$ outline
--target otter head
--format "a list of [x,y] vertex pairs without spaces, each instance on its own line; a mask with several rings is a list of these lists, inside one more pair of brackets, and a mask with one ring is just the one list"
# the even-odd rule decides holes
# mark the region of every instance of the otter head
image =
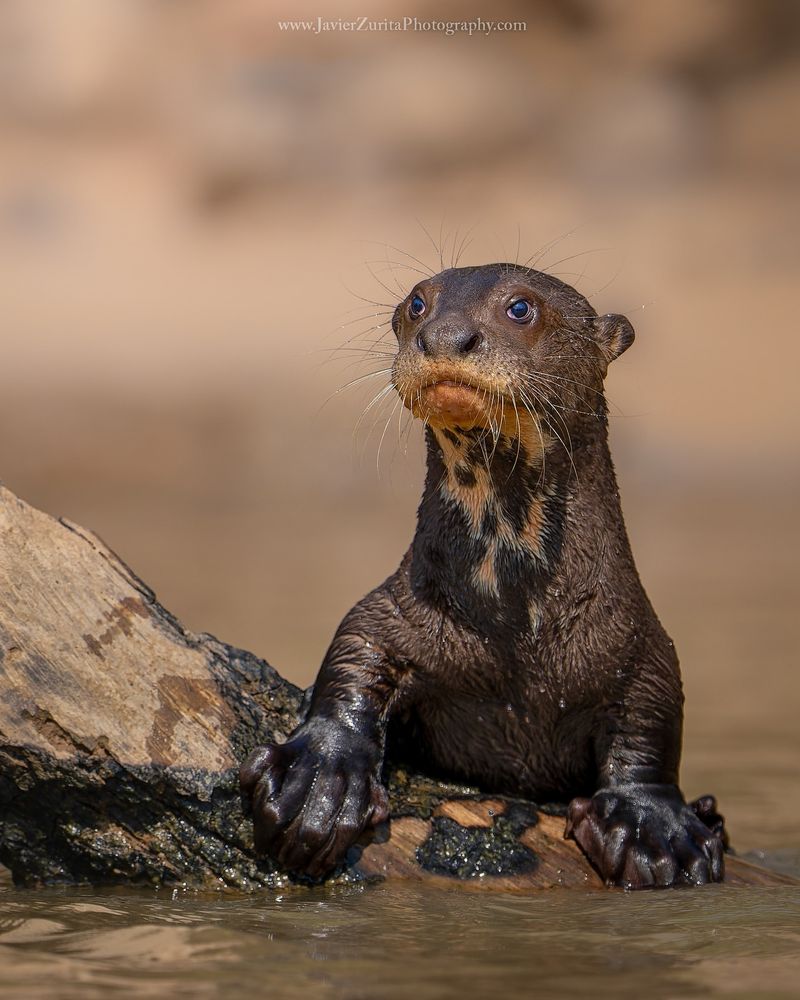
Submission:
[[605,414],[602,387],[608,364],[630,346],[635,336],[630,322],[621,315],[598,316],[587,300],[571,287],[549,275],[516,265],[493,264],[450,269],[418,283],[394,312],[392,325],[399,344],[393,368],[392,380],[406,407],[434,428],[457,430],[486,429],[495,435],[541,442],[563,439],[579,421]]

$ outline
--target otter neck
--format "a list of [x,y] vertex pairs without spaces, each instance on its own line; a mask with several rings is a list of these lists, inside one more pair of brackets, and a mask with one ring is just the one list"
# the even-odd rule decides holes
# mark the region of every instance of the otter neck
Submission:
[[427,430],[427,474],[412,551],[412,583],[419,598],[487,635],[499,629],[528,630],[536,615],[540,600],[560,566],[569,504],[575,492],[576,477],[593,478],[593,466],[602,467],[604,455],[610,468],[605,419],[601,418],[572,442],[571,455],[561,445],[531,454],[518,439],[502,436],[495,441],[486,430]]

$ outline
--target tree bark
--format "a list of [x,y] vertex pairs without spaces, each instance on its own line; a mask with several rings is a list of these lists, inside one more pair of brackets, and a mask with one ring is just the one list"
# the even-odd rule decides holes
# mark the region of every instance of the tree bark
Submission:
[[[257,743],[284,738],[294,726],[303,692],[283,679],[267,662],[205,634],[193,635],[157,602],[155,594],[96,536],[74,524],[40,513],[0,486],[0,859],[18,884],[143,883],[245,888],[284,886],[292,880],[269,861],[253,856],[251,822],[243,813],[238,789],[237,764]],[[600,881],[575,844],[562,839],[564,819],[528,804],[394,770],[389,775],[392,821],[370,844],[354,849],[338,879],[355,880],[380,876],[453,881],[518,889],[553,886],[600,886]],[[726,880],[746,884],[776,884],[794,881],[731,857]]]

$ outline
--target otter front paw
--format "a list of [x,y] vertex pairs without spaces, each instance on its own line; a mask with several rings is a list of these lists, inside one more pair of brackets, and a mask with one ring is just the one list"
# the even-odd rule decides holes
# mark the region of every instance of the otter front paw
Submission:
[[629,784],[600,790],[590,798],[577,798],[570,802],[565,837],[574,838],[606,883],[627,888],[663,887],[681,884],[697,885],[722,881],[724,873],[723,843],[721,837],[712,831],[685,802],[678,788],[672,785]]
[[348,848],[368,829],[388,820],[388,799],[377,773],[379,753],[368,742],[334,723],[316,721],[298,728],[286,743],[261,747],[252,752],[240,769],[240,781],[243,793],[251,800],[256,852],[268,855],[287,870],[317,878],[327,873],[343,860]]

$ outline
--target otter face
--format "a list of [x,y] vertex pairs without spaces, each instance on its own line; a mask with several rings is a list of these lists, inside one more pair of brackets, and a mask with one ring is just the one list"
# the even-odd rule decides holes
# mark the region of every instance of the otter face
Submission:
[[467,430],[484,427],[496,436],[530,438],[536,435],[544,448],[549,427],[558,439],[576,420],[604,413],[602,386],[608,364],[633,342],[633,329],[625,317],[613,315],[598,317],[585,298],[569,286],[547,274],[512,264],[492,264],[476,267],[452,268],[419,283],[395,309],[392,325],[399,343],[391,378],[406,407],[432,427]]

